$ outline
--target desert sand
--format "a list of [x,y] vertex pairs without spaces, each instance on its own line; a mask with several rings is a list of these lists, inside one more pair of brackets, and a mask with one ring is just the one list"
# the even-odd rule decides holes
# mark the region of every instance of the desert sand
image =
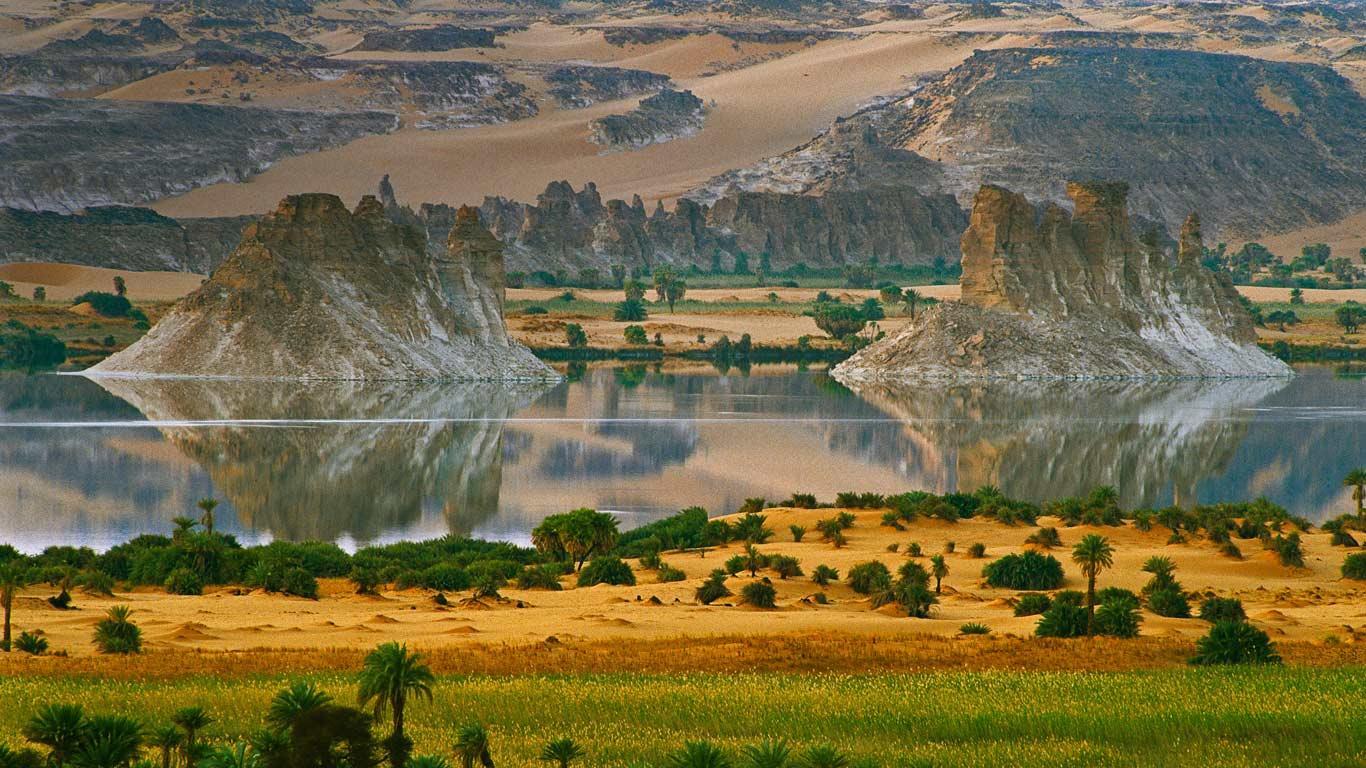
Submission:
[[[807,599],[821,590],[807,578],[774,579],[779,608],[759,611],[728,597],[708,607],[695,602],[693,592],[700,580],[744,547],[736,543],[699,552],[668,552],[663,560],[687,573],[687,581],[658,584],[652,572],[637,568],[638,586],[574,588],[568,577],[563,591],[503,589],[503,600],[463,600],[452,593],[450,607],[436,605],[431,591],[413,589],[360,597],[346,580],[324,581],[320,600],[286,597],[236,588],[218,588],[198,597],[171,596],[149,587],[107,598],[76,594],[77,610],[57,611],[44,602],[52,588],[29,588],[15,601],[15,629],[43,629],[55,649],[76,656],[92,655],[91,629],[110,605],[129,604],[152,653],[262,649],[363,649],[392,638],[430,649],[539,643],[551,636],[564,643],[735,635],[753,637],[834,631],[867,637],[954,636],[965,621],[982,622],[998,635],[1030,636],[1038,617],[1013,617],[1014,591],[986,587],[981,568],[999,556],[1021,551],[1032,528],[975,519],[954,523],[920,520],[903,532],[879,525],[881,511],[859,510],[846,547],[837,550],[813,532],[796,544],[787,530],[794,523],[814,530],[816,519],[832,516],[834,510],[767,509],[773,539],[759,549],[798,557],[806,571],[825,563],[845,574],[853,564],[876,559],[896,570],[910,542],[920,542],[927,556],[957,542],[938,607],[929,619],[908,619],[891,608],[876,609],[842,582],[827,587],[828,606]],[[1346,550],[1330,546],[1327,533],[1304,534],[1306,568],[1286,568],[1252,542],[1241,542],[1245,560],[1224,558],[1208,541],[1166,546],[1168,532],[1159,525],[1146,534],[1128,526],[1059,528],[1064,546],[1052,553],[1064,563],[1066,589],[1084,589],[1085,581],[1068,557],[1071,545],[1090,532],[1109,537],[1116,549],[1114,567],[1102,574],[1098,584],[1138,590],[1148,578],[1139,568],[1148,557],[1159,553],[1175,560],[1178,580],[1193,594],[1240,597],[1252,622],[1281,642],[1366,642],[1366,588],[1337,575]],[[1144,611],[1143,637],[1193,639],[1209,629],[1202,620],[1163,618]],[[973,542],[986,544],[987,557],[975,560],[965,553]],[[733,593],[752,579],[744,573],[727,581]],[[1040,525],[1056,525],[1058,521],[1041,517]]]
[[197,289],[205,276],[189,273],[159,271],[143,272],[44,262],[0,264],[0,280],[11,283],[17,295],[31,297],[34,287],[43,286],[50,301],[67,301],[87,291],[113,292],[113,277],[122,276],[125,280],[128,298],[134,301],[160,301],[177,299]]

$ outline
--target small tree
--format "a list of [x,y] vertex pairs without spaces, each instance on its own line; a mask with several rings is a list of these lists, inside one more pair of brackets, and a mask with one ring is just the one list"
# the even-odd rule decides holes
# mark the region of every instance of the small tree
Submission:
[[615,309],[613,315],[614,320],[620,322],[635,322],[644,321],[648,315],[647,309],[643,301],[639,300],[627,299],[619,304]]
[[866,323],[865,319],[860,311],[847,305],[831,302],[823,302],[818,304],[812,316],[818,328],[825,332],[832,338],[840,339],[860,331]]
[[625,281],[623,285],[624,295],[626,301],[643,301],[645,293],[645,286],[636,280],[633,279]]
[[141,652],[141,630],[130,620],[131,610],[128,606],[119,605],[110,608],[106,617],[95,626],[94,642],[100,652],[108,654],[133,654]]
[[454,752],[461,768],[474,768],[478,766],[485,768],[494,768],[494,762],[491,755],[490,737],[486,728],[479,724],[470,724],[461,728],[454,746]]
[[1366,467],[1358,467],[1348,472],[1343,481],[1343,485],[1352,488],[1352,497],[1355,502],[1357,515],[1363,527],[1366,527]]
[[200,523],[207,534],[213,534],[215,521],[214,512],[219,503],[216,499],[210,498],[202,498],[195,504],[201,511],[201,516]]
[[3,613],[3,634],[0,638],[0,651],[7,651],[11,650],[12,630],[12,612],[14,600],[20,590],[28,584],[28,573],[21,563],[15,560],[0,563],[0,609]]
[[565,327],[566,343],[571,348],[585,348],[588,344],[588,337],[582,326],[576,323],[568,323]]
[[1347,334],[1355,334],[1362,322],[1366,322],[1366,309],[1355,303],[1350,301],[1334,310],[1334,316],[1335,322],[1344,329]]
[[126,296],[127,291],[125,279],[121,276],[116,275],[113,279],[114,290],[116,295],[122,297]]
[[695,590],[695,598],[704,605],[709,605],[719,599],[732,595],[731,591],[726,587],[725,582],[727,575],[725,571],[718,569],[713,571],[705,581]]
[[42,286],[38,286],[33,289],[33,300],[37,302],[41,302],[45,301],[47,297],[46,292],[46,288]]
[[584,756],[584,750],[570,738],[562,738],[547,743],[543,748],[539,757],[540,761],[550,763],[560,768],[568,768],[572,762]]
[[[376,720],[392,713],[393,729],[391,737],[385,743],[392,768],[403,768],[411,749],[411,742],[407,738],[404,730],[406,705],[410,696],[432,700],[431,686],[436,680],[420,654],[409,652],[404,644],[389,642],[381,645],[366,656],[360,678],[357,696],[360,707],[371,707]],[[311,711],[321,711],[321,705]]]
[[685,296],[687,287],[686,281],[680,278],[672,278],[666,286],[665,298],[669,306],[670,313],[674,313],[675,303],[682,300]]
[[647,345],[649,341],[647,334],[643,327],[639,325],[628,325],[624,330],[624,339],[629,344],[638,346],[643,345]]
[[1289,303],[1293,305],[1300,305],[1304,304],[1303,290],[1297,287],[1291,289],[1289,296]]
[[935,580],[935,593],[940,595],[942,580],[950,573],[943,554],[937,554],[931,557],[931,572]]
[[1081,567],[1088,583],[1086,597],[1087,619],[1087,635],[1093,634],[1094,626],[1095,600],[1095,589],[1097,576],[1103,570],[1113,565],[1113,547],[1106,538],[1095,534],[1088,534],[1073,549],[1072,557],[1074,562]]

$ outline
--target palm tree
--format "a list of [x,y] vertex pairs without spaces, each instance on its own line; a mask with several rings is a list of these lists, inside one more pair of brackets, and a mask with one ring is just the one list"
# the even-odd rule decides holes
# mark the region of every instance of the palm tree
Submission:
[[759,569],[763,567],[764,558],[755,545],[751,543],[746,546],[744,555],[745,569],[750,572],[751,577],[755,577]]
[[1088,614],[1087,623],[1087,636],[1092,635],[1093,631],[1095,607],[1096,580],[1099,572],[1113,565],[1113,548],[1108,539],[1097,534],[1089,534],[1081,539],[1074,547],[1072,555],[1073,562],[1081,567],[1088,580],[1088,585],[1086,597]]
[[[434,675],[418,653],[409,653],[405,645],[389,641],[379,646],[366,657],[359,681],[358,701],[361,707],[372,706],[375,718],[379,719],[392,711],[393,725],[392,744],[398,747],[407,744],[404,732],[404,712],[409,695],[431,699]],[[395,768],[402,768],[407,749],[390,748],[390,756]]]
[[87,721],[79,749],[71,756],[70,765],[74,768],[125,768],[138,758],[142,745],[142,727],[136,720],[121,716],[95,716]]
[[194,528],[198,525],[198,521],[190,517],[182,516],[172,518],[172,522],[175,527],[172,537],[174,541],[179,541],[192,533]]
[[444,757],[432,755],[419,755],[409,759],[403,768],[450,768],[450,763]]
[[712,743],[704,741],[690,741],[685,743],[683,748],[669,756],[666,762],[667,768],[730,768],[731,763],[725,752]]
[[1366,526],[1366,468],[1357,468],[1350,471],[1343,480],[1345,486],[1353,487],[1352,497],[1356,502],[1358,518],[1362,524]]
[[473,768],[477,764],[485,768],[494,768],[494,763],[491,756],[489,735],[486,729],[480,724],[465,725],[460,731],[454,749],[456,756],[460,763],[461,768]]
[[942,580],[950,573],[943,554],[937,554],[931,557],[932,570],[932,574],[935,580],[935,593],[940,595]]
[[799,761],[803,768],[846,768],[851,764],[848,756],[833,747],[826,745],[810,747],[802,753]]
[[184,749],[188,762],[193,762],[197,733],[213,723],[213,719],[201,705],[178,709],[172,716],[172,722],[184,730],[185,734]]
[[83,710],[79,705],[59,704],[51,704],[40,709],[25,725],[21,731],[28,741],[47,747],[49,751],[49,762],[55,766],[60,766],[66,763],[82,742],[87,725]]
[[767,740],[759,744],[746,746],[741,749],[741,753],[747,768],[786,768],[790,761],[791,751],[785,740]]
[[7,651],[11,650],[12,630],[11,622],[13,602],[20,589],[27,585],[27,572],[18,561],[11,561],[0,564],[0,608],[3,612],[3,634],[0,638],[0,650]]
[[267,714],[267,721],[279,728],[288,728],[297,716],[331,702],[332,698],[309,682],[300,681],[281,691],[273,698]]
[[148,740],[149,745],[160,750],[161,762],[161,768],[171,768],[174,751],[183,743],[184,738],[180,728],[172,724],[159,727],[150,732]]
[[560,768],[569,768],[570,763],[584,756],[584,750],[570,738],[562,738],[547,743],[543,749],[539,757],[541,761],[554,764]]
[[921,300],[922,296],[913,288],[906,288],[902,296],[903,301],[907,304],[910,312],[910,316],[913,320],[915,317],[917,303]]
[[261,756],[247,742],[237,742],[230,746],[222,746],[215,749],[211,752],[197,764],[198,768],[260,768],[263,763]]
[[211,498],[203,498],[198,501],[196,505],[202,512],[201,523],[208,534],[213,534],[214,530],[214,511],[219,504],[218,500]]

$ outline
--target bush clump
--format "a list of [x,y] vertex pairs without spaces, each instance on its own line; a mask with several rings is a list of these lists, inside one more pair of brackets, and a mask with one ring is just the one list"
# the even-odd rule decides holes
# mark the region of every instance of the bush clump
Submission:
[[811,580],[820,587],[825,587],[831,582],[839,580],[839,571],[827,565],[821,564],[812,570]]
[[1341,573],[1343,578],[1356,580],[1366,580],[1366,553],[1349,554],[1345,559],[1341,567]]
[[167,592],[174,595],[201,595],[203,591],[203,582],[197,573],[187,568],[178,568],[169,575],[164,585]]
[[578,586],[583,587],[603,584],[632,586],[636,584],[635,576],[629,565],[616,556],[602,556],[594,559],[580,571],[577,582]]
[[776,606],[776,589],[765,579],[747,584],[741,590],[741,597],[745,603],[758,608],[771,609]]
[[713,571],[705,581],[695,590],[695,598],[704,605],[709,605],[718,600],[733,594],[725,584],[727,576],[725,571],[718,569]]
[[989,635],[991,631],[989,627],[983,624],[975,622],[969,622],[960,626],[959,632],[963,635]]
[[126,655],[139,653],[141,649],[141,630],[130,619],[131,609],[126,606],[115,606],[109,609],[107,616],[96,624],[93,642],[101,653]]
[[562,589],[559,579],[562,574],[561,569],[553,565],[526,566],[517,574],[517,587],[524,590],[535,589],[543,589],[553,591],[558,591]]
[[855,565],[850,569],[847,580],[853,590],[863,596],[885,591],[891,587],[891,573],[883,563],[876,561],[871,561]]
[[1240,600],[1236,598],[1227,598],[1213,597],[1207,599],[1202,603],[1199,614],[1201,619],[1211,623],[1217,623],[1223,621],[1247,621],[1247,615]]
[[1009,554],[990,563],[982,570],[988,584],[993,587],[1023,590],[1052,590],[1061,586],[1063,579],[1063,571],[1061,563],[1052,556],[1029,551],[1019,554]]
[[657,582],[664,583],[676,582],[686,580],[686,574],[682,570],[662,562],[657,571]]
[[1280,663],[1281,659],[1267,633],[1244,621],[1221,621],[1214,624],[1207,635],[1197,641],[1197,654],[1188,661],[1194,665],[1269,664]]
[[1147,600],[1149,609],[1154,613],[1160,616],[1174,618],[1190,618],[1191,613],[1189,603],[1184,593],[1176,589],[1161,589],[1149,593]]
[[1014,615],[1018,617],[1043,614],[1052,606],[1052,600],[1048,595],[1040,593],[1029,593],[1020,596],[1014,608]]

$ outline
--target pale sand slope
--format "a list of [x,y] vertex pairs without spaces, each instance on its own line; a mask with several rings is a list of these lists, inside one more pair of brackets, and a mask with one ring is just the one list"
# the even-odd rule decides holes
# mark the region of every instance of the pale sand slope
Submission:
[[[942,552],[947,541],[957,541],[957,552],[946,557],[950,569],[940,603],[930,619],[910,620],[889,609],[875,610],[842,581],[826,589],[832,604],[821,606],[801,600],[821,590],[805,577],[774,581],[780,609],[765,612],[738,605],[696,605],[692,594],[701,579],[743,548],[739,543],[698,555],[666,552],[665,561],[687,573],[687,581],[658,585],[652,572],[637,570],[638,586],[575,588],[567,578],[564,592],[502,590],[509,602],[471,605],[436,606],[429,591],[411,590],[361,598],[342,580],[326,582],[321,601],[222,590],[200,597],[172,597],[158,590],[100,598],[77,594],[78,611],[58,612],[41,600],[53,591],[45,587],[27,589],[14,604],[15,631],[43,628],[55,649],[78,655],[92,654],[91,629],[109,605],[130,604],[152,652],[205,649],[368,647],[393,638],[425,649],[473,643],[527,643],[553,635],[563,640],[761,634],[835,630],[874,635],[928,634],[953,635],[965,621],[985,622],[995,633],[1031,634],[1038,617],[1014,617],[1009,601],[1017,592],[987,588],[981,581],[981,568],[996,557],[1021,550],[1031,527],[1011,527],[985,520],[917,522],[904,532],[877,525],[881,511],[859,511],[846,548],[836,549],[811,532],[802,543],[793,543],[787,527],[795,523],[813,529],[817,519],[835,514],[832,510],[766,510],[775,537],[760,550],[797,556],[806,571],[825,563],[846,574],[852,565],[877,558],[894,570],[908,558],[885,548],[919,542],[927,554]],[[1115,546],[1114,567],[1102,573],[1098,584],[1138,590],[1148,577],[1139,568],[1150,555],[1163,554],[1177,562],[1177,576],[1188,591],[1241,597],[1253,622],[1279,640],[1322,641],[1331,634],[1343,641],[1366,641],[1366,588],[1337,577],[1346,550],[1329,546],[1326,533],[1304,535],[1307,569],[1285,569],[1252,541],[1240,541],[1246,560],[1228,560],[1205,541],[1166,547],[1167,531],[1159,526],[1146,534],[1127,528],[1060,528],[1064,548],[1052,553],[1064,562],[1067,589],[1084,589],[1084,579],[1068,557],[1069,548],[1086,533],[1104,534]],[[1165,619],[1144,611],[1143,635],[1197,637],[1210,627],[1198,619]],[[963,553],[973,541],[986,544],[987,558],[973,560]],[[734,593],[751,580],[747,575],[727,580]]]
[[379,178],[388,172],[402,199],[414,202],[478,203],[485,195],[500,195],[532,201],[549,180],[596,181],[604,197],[626,197],[636,192],[649,199],[672,198],[723,171],[748,165],[799,145],[875,96],[899,90],[917,73],[951,68],[972,53],[969,43],[950,47],[922,34],[874,34],[862,39],[826,41],[793,54],[747,68],[681,83],[715,106],[700,134],[635,151],[602,154],[587,139],[589,122],[596,117],[632,107],[631,99],[574,111],[549,110],[531,119],[508,124],[449,131],[405,131],[362,139],[340,148],[285,160],[245,184],[218,184],[155,204],[157,210],[172,217],[252,213],[269,209],[282,197],[309,189],[331,191],[352,203],[372,191]]
[[[1354,214],[1336,223],[1305,228],[1272,236],[1261,237],[1258,241],[1274,253],[1288,261],[1299,255],[1304,244],[1325,243],[1331,246],[1333,257],[1348,257],[1359,263],[1361,249],[1366,248],[1366,207]],[[1234,251],[1242,246],[1242,242],[1230,243],[1229,251]]]
[[12,284],[16,293],[26,298],[31,296],[35,286],[45,286],[48,300],[65,301],[88,291],[114,292],[114,276],[122,276],[125,280],[128,297],[134,301],[175,300],[197,289],[205,278],[198,274],[160,271],[142,272],[76,265],[36,262],[0,264],[0,279]]

